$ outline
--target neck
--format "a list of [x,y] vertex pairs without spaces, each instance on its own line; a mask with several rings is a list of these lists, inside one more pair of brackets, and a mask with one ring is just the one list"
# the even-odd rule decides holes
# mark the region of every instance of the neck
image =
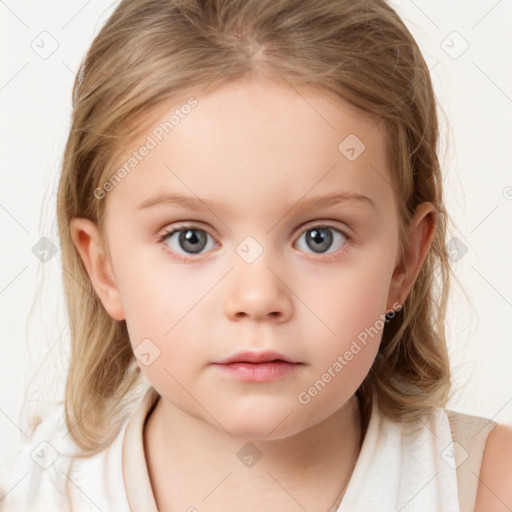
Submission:
[[362,428],[358,398],[354,395],[336,412],[318,424],[299,433],[283,439],[243,439],[235,437],[197,418],[190,416],[161,398],[147,420],[144,436],[148,470],[158,508],[162,510],[187,510],[194,502],[198,507],[204,501],[210,511],[225,509],[226,503],[244,510],[296,510],[297,502],[307,510],[327,511],[344,492],[356,463],[362,442]]

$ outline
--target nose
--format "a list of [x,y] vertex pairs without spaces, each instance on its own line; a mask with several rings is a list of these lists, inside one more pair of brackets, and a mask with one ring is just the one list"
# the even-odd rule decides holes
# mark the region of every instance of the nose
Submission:
[[236,321],[246,317],[258,322],[269,321],[276,323],[286,322],[292,316],[293,306],[291,298],[292,293],[288,287],[286,276],[280,274],[270,263],[264,252],[256,261],[249,263],[242,260],[237,261],[229,277],[228,289],[224,307],[228,319]]

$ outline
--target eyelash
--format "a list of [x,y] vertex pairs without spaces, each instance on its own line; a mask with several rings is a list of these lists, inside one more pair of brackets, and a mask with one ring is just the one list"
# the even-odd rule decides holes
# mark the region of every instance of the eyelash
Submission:
[[[213,237],[204,229],[196,225],[190,224],[178,224],[171,228],[167,228],[163,233],[157,236],[158,242],[164,245],[163,246],[164,250],[172,252],[173,258],[186,263],[192,263],[195,258],[192,254],[188,257],[186,257],[173,251],[166,243],[167,239],[171,237],[175,233],[190,230],[196,230],[206,232],[213,240]],[[344,231],[341,230],[337,227],[328,223],[318,223],[320,224],[311,225],[302,231],[295,241],[295,242],[299,240],[303,234],[316,228],[328,228],[341,234],[345,238],[345,242],[342,248],[332,253],[324,254],[318,253],[319,259],[323,261],[331,260],[338,257],[346,251],[348,246],[353,242],[352,238]]]

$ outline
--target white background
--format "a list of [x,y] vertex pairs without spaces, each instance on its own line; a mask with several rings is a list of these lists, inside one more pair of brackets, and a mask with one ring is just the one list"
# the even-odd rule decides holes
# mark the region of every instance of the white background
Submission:
[[[458,229],[449,235],[458,237],[468,252],[452,266],[468,295],[467,299],[454,283],[447,324],[455,393],[447,408],[491,418],[498,422],[512,424],[512,287],[512,30],[512,0],[419,1],[401,0],[393,4],[419,42],[432,73],[436,94],[450,124],[441,117],[444,146],[442,158],[448,209]],[[93,38],[116,5],[97,0],[58,2],[1,0],[0,5],[1,68],[0,77],[1,134],[0,215],[1,242],[0,261],[0,305],[2,329],[0,333],[0,458],[24,433],[27,414],[62,399],[67,357],[67,336],[62,287],[60,251],[45,264],[33,255],[32,248],[44,235],[58,245],[55,217],[55,203],[58,175],[70,117],[72,84],[79,62]],[[58,44],[55,52],[43,60],[34,50],[43,37],[46,50]],[[28,388],[26,409],[22,410],[24,390]],[[39,301],[34,301],[39,284],[43,283]]]

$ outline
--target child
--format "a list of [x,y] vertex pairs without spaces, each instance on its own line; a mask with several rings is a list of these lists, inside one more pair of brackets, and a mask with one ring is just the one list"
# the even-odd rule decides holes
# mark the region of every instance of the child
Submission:
[[438,129],[434,96],[427,67],[415,42],[399,17],[384,1],[298,0],[123,0],[98,35],[83,62],[75,84],[73,118],[58,191],[58,218],[72,347],[64,404],[38,426],[30,440],[4,460],[0,481],[1,511],[301,511],[449,511],[501,510],[511,506],[510,465],[496,446],[510,447],[509,430],[489,420],[444,409],[450,395],[450,369],[443,328],[449,277],[445,240],[447,217],[443,204],[441,175],[436,150]]

